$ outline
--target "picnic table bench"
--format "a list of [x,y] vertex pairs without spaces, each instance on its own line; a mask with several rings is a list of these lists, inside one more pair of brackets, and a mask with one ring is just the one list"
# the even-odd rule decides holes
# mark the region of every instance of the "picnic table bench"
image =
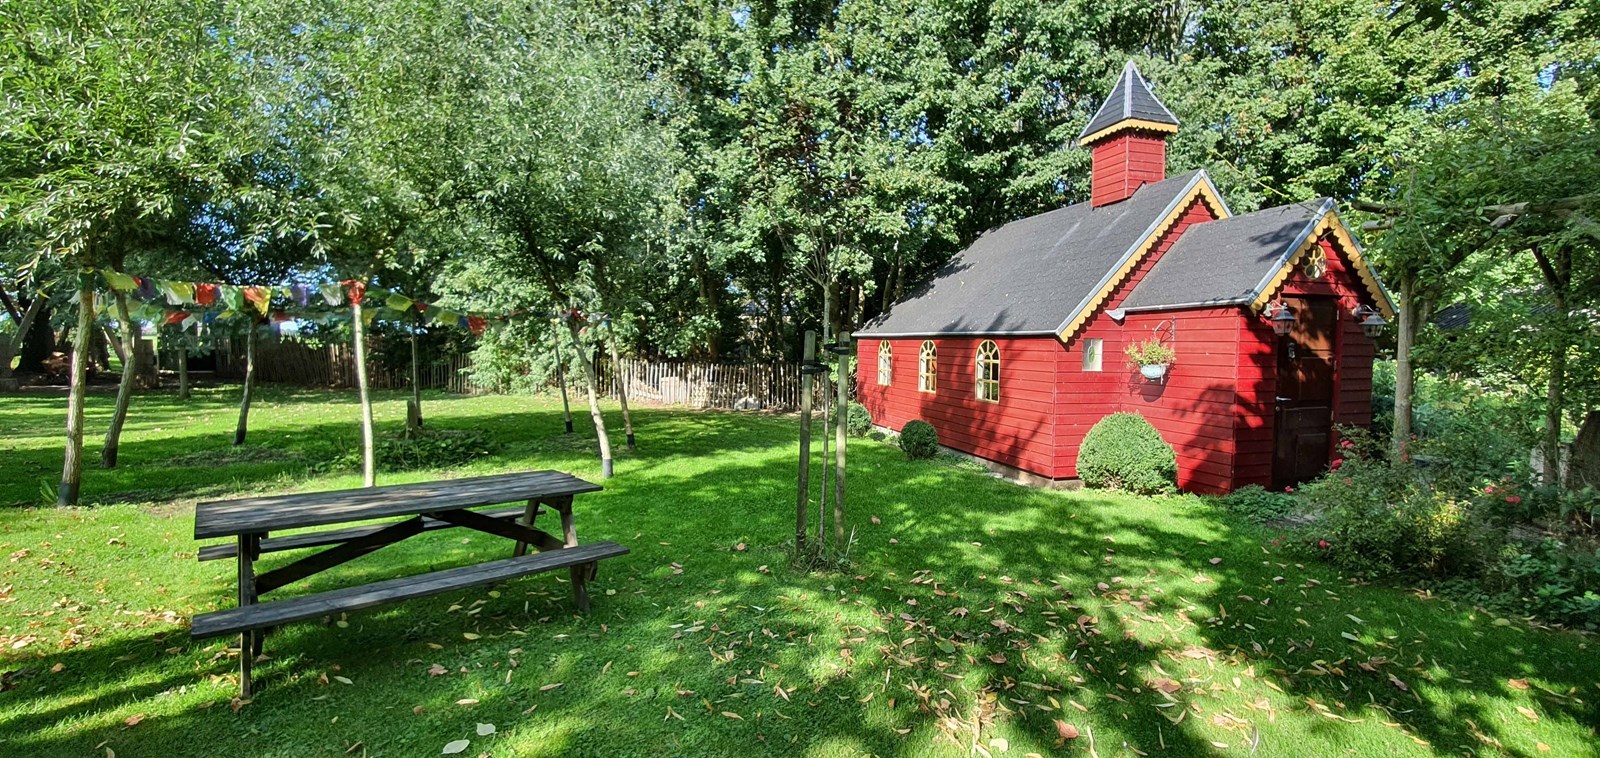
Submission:
[[[202,502],[196,505],[195,539],[231,537],[231,542],[201,547],[197,556],[200,561],[236,558],[238,606],[195,616],[190,625],[195,639],[240,633],[240,696],[251,697],[251,667],[267,630],[286,624],[568,567],[575,603],[582,612],[589,609],[586,583],[595,577],[598,561],[628,553],[627,548],[610,541],[579,545],[572,515],[574,495],[602,490],[600,486],[556,470],[527,472],[347,490]],[[462,527],[514,540],[512,557],[260,603],[260,596],[426,531]],[[333,546],[257,575],[254,564],[263,553]],[[281,530],[335,525],[398,516],[410,517],[399,521],[321,530],[274,537],[268,535]],[[549,508],[560,515],[561,539],[533,526],[536,518]],[[469,509],[521,501],[526,505],[482,511]]]

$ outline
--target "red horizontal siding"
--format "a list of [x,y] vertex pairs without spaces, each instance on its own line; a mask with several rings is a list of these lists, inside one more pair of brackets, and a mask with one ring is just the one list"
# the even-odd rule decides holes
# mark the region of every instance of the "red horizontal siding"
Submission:
[[1001,359],[1000,402],[980,401],[976,396],[976,354],[981,338],[934,337],[937,354],[937,388],[932,394],[917,391],[921,338],[890,339],[893,373],[889,387],[877,385],[878,340],[861,340],[858,345],[858,396],[878,424],[899,431],[909,420],[922,419],[936,427],[943,445],[1048,477],[1053,469],[1055,391],[1055,363],[1062,346],[1052,337],[994,338]]

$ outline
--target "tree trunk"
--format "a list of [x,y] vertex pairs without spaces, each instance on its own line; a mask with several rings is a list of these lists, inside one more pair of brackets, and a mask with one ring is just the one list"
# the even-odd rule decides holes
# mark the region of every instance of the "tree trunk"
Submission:
[[42,311],[47,300],[42,294],[37,293],[17,323],[18,330],[14,337],[0,342],[0,390],[14,390],[18,389],[13,376],[12,361],[23,346],[39,313]]
[[1398,315],[1392,441],[1397,454],[1402,450],[1412,435],[1414,376],[1412,353],[1419,329],[1419,316],[1416,301],[1416,284],[1414,278],[1406,277],[1400,283],[1402,300]]
[[[35,373],[44,373],[44,360],[49,358],[57,349],[56,337],[51,325],[53,308],[47,299],[28,332],[19,333],[17,355],[20,359],[17,368],[18,372]],[[63,340],[67,332],[71,329],[63,331]],[[42,296],[35,299],[45,300]]]
[[800,412],[800,454],[798,470],[796,532],[796,554],[804,554],[808,533],[809,484],[811,448],[813,377],[807,370],[814,361],[816,354],[816,333],[808,330],[805,334],[802,361]]
[[[822,450],[823,470],[822,482],[819,493],[819,508],[817,542],[815,549],[819,555],[826,553],[826,529],[830,482],[830,473],[826,466],[829,450],[829,439],[826,431],[829,424],[828,403],[824,402]],[[831,351],[832,329],[831,313],[833,300],[833,290],[830,282],[824,282],[823,287],[822,329],[823,351]]]
[[845,491],[847,422],[849,395],[849,374],[850,354],[842,348],[849,345],[849,336],[841,335],[838,340],[841,346],[837,362],[838,373],[835,430],[835,463],[833,517],[835,550],[841,553],[848,549],[845,534]]
[[188,370],[188,353],[187,336],[180,337],[177,353],[179,386],[177,396],[180,401],[186,401],[190,399],[190,388]]
[[565,379],[565,365],[560,346],[560,334],[556,333],[554,337],[554,341],[556,361],[556,369],[560,394],[562,400],[566,434],[572,434],[574,430],[572,414],[569,400],[567,383]]
[[124,293],[119,291],[114,293],[115,306],[122,331],[119,353],[122,358],[122,369],[113,414],[104,441],[102,452],[102,468],[116,468],[119,453],[120,435],[124,426],[138,367],[136,352],[137,328],[132,322]]
[[368,376],[366,360],[363,308],[360,303],[352,304],[353,328],[353,341],[356,375],[361,413],[361,424],[363,455],[363,484],[367,487],[375,486],[375,450],[373,412],[368,387]]
[[1600,410],[1591,410],[1586,412],[1575,439],[1568,461],[1566,483],[1568,488],[1576,490],[1586,487],[1600,488]]
[[[100,329],[103,340],[117,356],[118,360],[123,366],[127,366],[132,363],[132,359],[131,355],[122,341],[113,337],[106,326],[102,325]],[[106,368],[109,368],[109,354],[106,361]]]
[[602,478],[612,478],[614,471],[614,466],[608,436],[599,404],[597,386],[598,382],[592,358],[586,355],[579,340],[579,328],[575,319],[569,319],[567,324],[571,341],[585,375],[590,410],[600,449],[602,464]]
[[406,436],[409,438],[419,431],[423,423],[421,409],[419,360],[417,336],[414,330],[410,337],[410,382],[413,396],[408,401],[406,425]]
[[246,440],[250,407],[252,402],[256,371],[257,333],[258,325],[252,317],[247,331],[246,350],[246,366],[239,414],[233,445],[242,446]]
[[616,344],[614,332],[608,334],[608,343],[618,388],[618,396],[625,424],[626,445],[629,451],[635,450],[635,437],[631,421],[631,416],[628,405],[626,381]]
[[74,336],[68,404],[67,437],[62,478],[58,491],[57,505],[62,506],[74,505],[78,502],[82,470],[84,407],[90,337],[94,327],[94,291],[85,273],[80,283],[78,324]]
[[1542,448],[1544,452],[1542,479],[1546,486],[1555,486],[1561,482],[1561,433],[1564,404],[1565,377],[1568,359],[1565,340],[1552,351],[1547,393]]

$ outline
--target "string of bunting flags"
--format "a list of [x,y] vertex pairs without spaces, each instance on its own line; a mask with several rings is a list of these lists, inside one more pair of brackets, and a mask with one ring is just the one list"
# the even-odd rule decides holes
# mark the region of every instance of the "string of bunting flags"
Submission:
[[[240,316],[279,322],[297,319],[325,323],[347,312],[350,305],[368,306],[362,319],[369,323],[378,317],[380,309],[392,313],[394,317],[411,315],[424,323],[468,329],[475,337],[484,333],[489,322],[502,322],[528,314],[521,311],[498,315],[462,312],[422,302],[401,293],[376,287],[355,279],[317,284],[261,285],[241,285],[187,282],[136,276],[107,269],[89,270],[85,274],[99,273],[112,291],[130,294],[140,302],[138,319],[157,321],[164,325],[180,324],[182,329]],[[98,310],[107,311],[111,303],[108,297],[96,305]]]

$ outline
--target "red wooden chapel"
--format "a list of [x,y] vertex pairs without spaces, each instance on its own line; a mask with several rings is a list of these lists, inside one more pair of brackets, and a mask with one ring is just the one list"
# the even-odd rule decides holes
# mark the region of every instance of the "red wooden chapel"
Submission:
[[[1395,318],[1395,306],[1330,200],[1324,197],[1234,216],[1202,169],[1166,177],[1166,139],[1179,125],[1130,61],[1106,101],[1084,129],[1079,142],[1092,150],[1091,200],[1002,225],[982,235],[922,287],[856,333],[858,396],[878,425],[897,431],[914,418],[934,424],[944,445],[983,459],[1028,482],[1074,481],[1079,445],[1091,426],[1110,413],[1133,410],[1145,416],[1177,452],[1182,489],[1223,493],[1250,484],[1279,487],[1309,479],[1324,470],[1332,453],[1334,424],[1364,425],[1370,418],[1373,344],[1362,328]],[[1177,353],[1164,378],[1147,379],[1123,357],[1125,346],[1155,338]]]

